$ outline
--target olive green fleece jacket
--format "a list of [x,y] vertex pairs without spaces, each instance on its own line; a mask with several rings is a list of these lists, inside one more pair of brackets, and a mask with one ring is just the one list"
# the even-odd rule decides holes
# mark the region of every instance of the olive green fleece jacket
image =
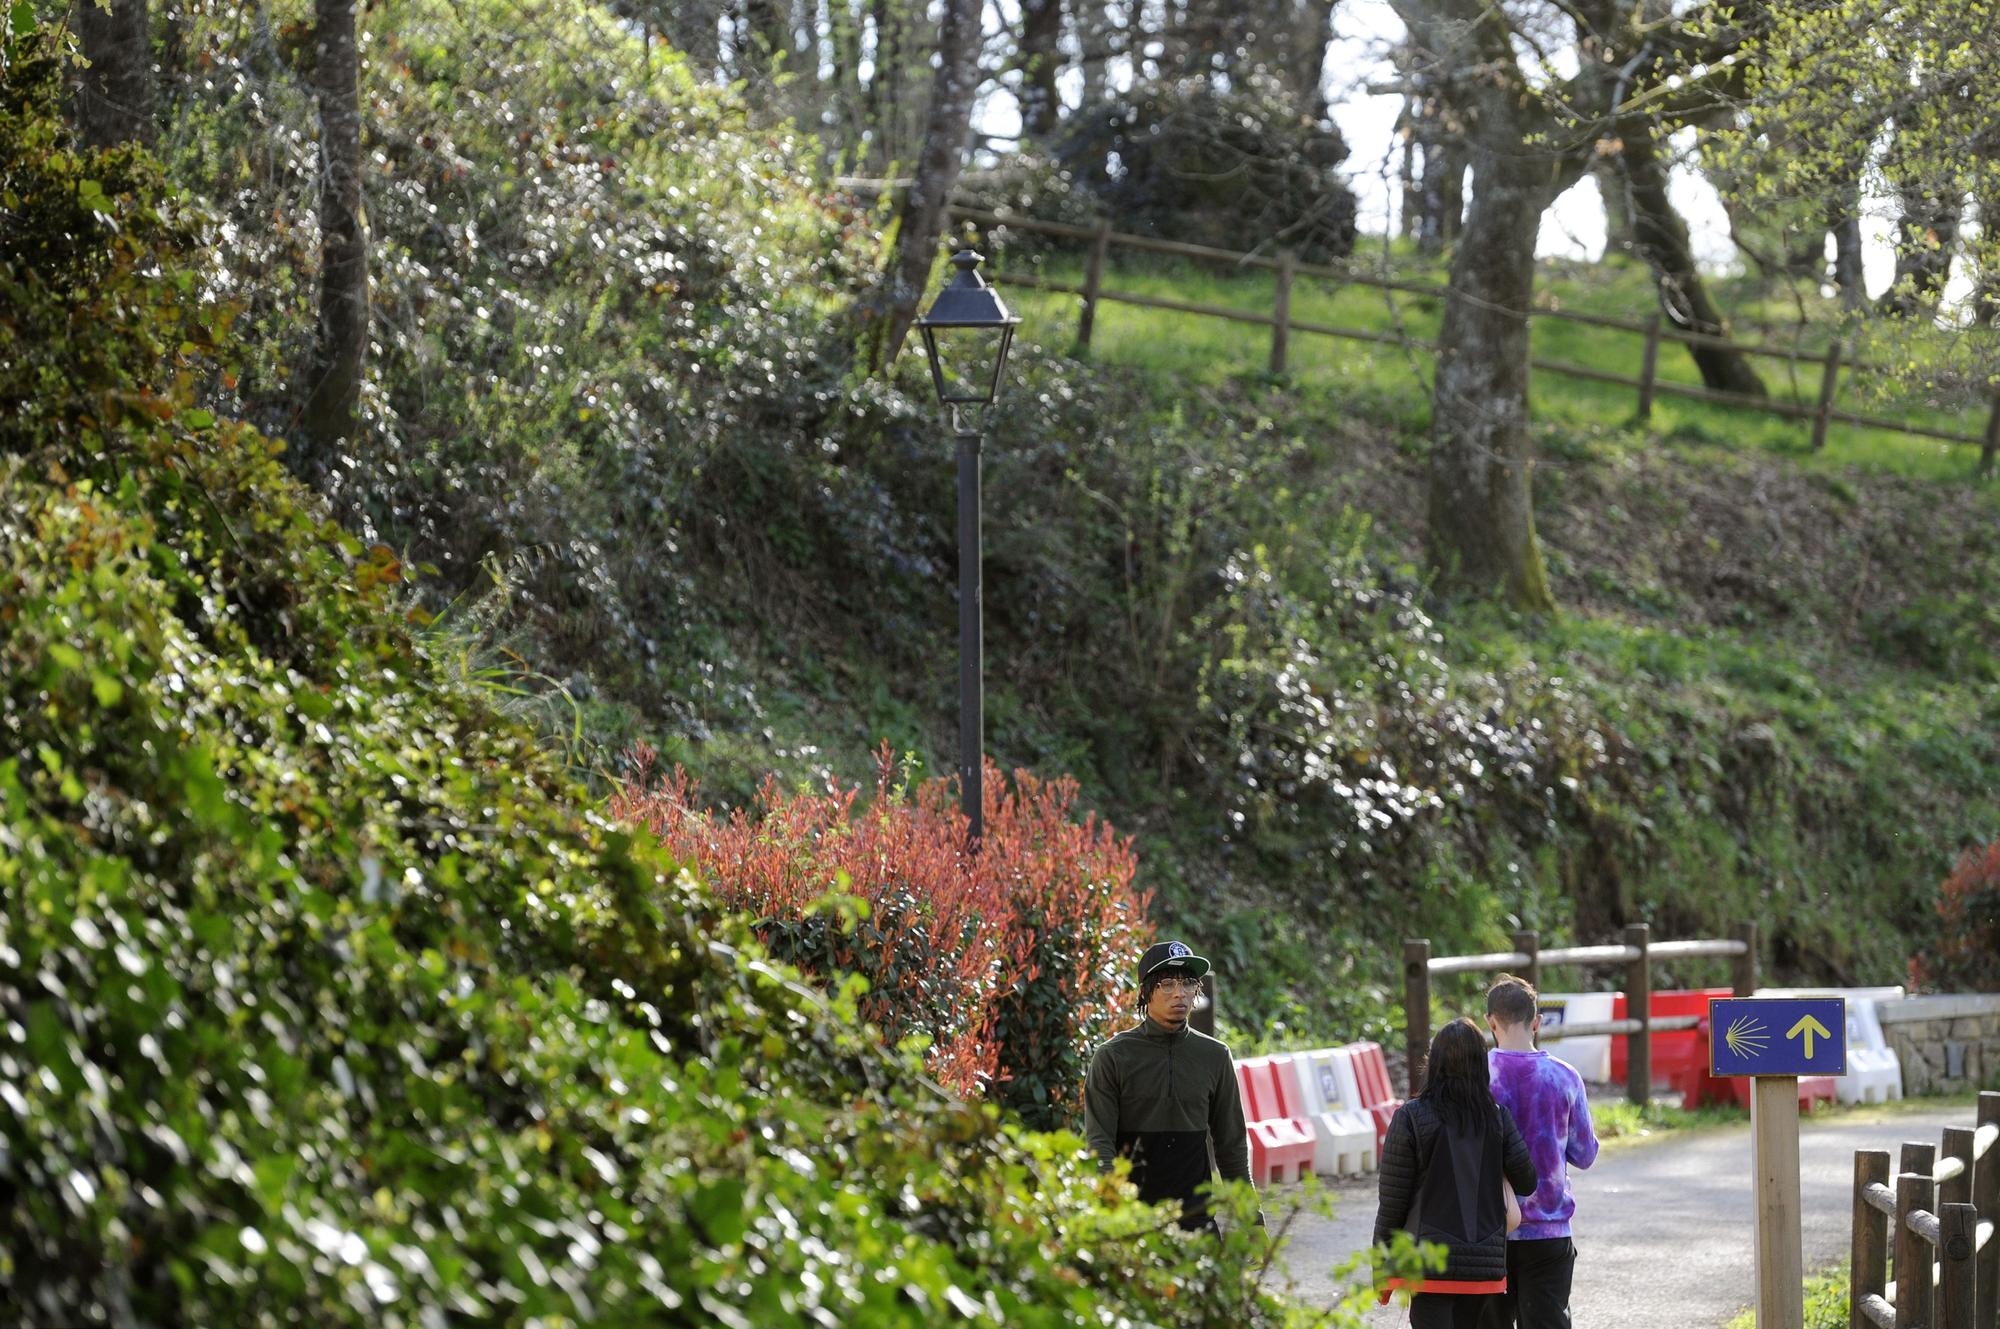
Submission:
[[1211,1179],[1210,1145],[1222,1179],[1249,1182],[1249,1152],[1244,1113],[1231,1055],[1223,1043],[1185,1027],[1174,1031],[1147,1018],[1103,1044],[1092,1057],[1085,1084],[1086,1141],[1106,1171],[1120,1155],[1131,1158],[1131,1176],[1143,1201],[1179,1200],[1191,1225],[1205,1220],[1206,1206],[1196,1189]]

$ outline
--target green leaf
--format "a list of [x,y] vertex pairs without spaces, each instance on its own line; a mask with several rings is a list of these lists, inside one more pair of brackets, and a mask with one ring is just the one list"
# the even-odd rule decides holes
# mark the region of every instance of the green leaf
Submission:
[[28,0],[17,0],[11,11],[11,32],[15,38],[26,38],[35,29],[35,10]]

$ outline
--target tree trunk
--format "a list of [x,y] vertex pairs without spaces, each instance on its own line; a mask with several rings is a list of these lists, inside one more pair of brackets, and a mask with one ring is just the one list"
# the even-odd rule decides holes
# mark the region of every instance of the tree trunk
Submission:
[[1411,89],[1405,106],[1412,139],[1420,151],[1417,180],[1418,213],[1414,227],[1419,254],[1437,256],[1452,244],[1462,229],[1464,210],[1464,177],[1471,158],[1462,117],[1441,97],[1436,76],[1424,71],[1420,60],[1411,60]]
[[1556,168],[1545,158],[1525,157],[1517,146],[1511,154],[1475,148],[1473,198],[1453,257],[1437,357],[1428,501],[1430,558],[1445,585],[1482,595],[1499,590],[1511,604],[1536,612],[1555,607],[1536,540],[1531,496],[1532,442],[1528,427],[1529,317],[1536,240],[1542,214],[1555,197]]
[[1927,189],[1922,182],[1905,181],[1897,188],[1903,209],[1898,221],[1896,278],[1880,302],[1883,314],[1908,315],[1935,305],[1942,294],[1957,244],[1962,200],[1957,196]]
[[1839,201],[1829,210],[1828,229],[1834,241],[1833,281],[1840,294],[1843,307],[1851,312],[1866,308],[1867,300],[1863,258],[1864,244],[1861,223],[1861,198],[1860,181],[1858,175],[1843,187]]
[[1329,111],[1325,95],[1324,67],[1333,36],[1332,19],[1336,0],[1294,0],[1290,16],[1291,23],[1285,71],[1287,84],[1300,111],[1315,119],[1323,119]]
[[901,209],[895,248],[872,300],[874,348],[868,360],[871,372],[884,372],[893,362],[913,322],[936,255],[950,196],[962,168],[973,100],[979,83],[978,58],[981,35],[982,0],[946,0],[939,40],[940,63],[935,76],[923,144],[912,183]]
[[134,141],[152,145],[156,136],[147,0],[113,0],[109,12],[99,8],[96,0],[78,0],[77,23],[83,53],[90,67],[78,70],[74,93],[74,115],[85,144],[101,148]]
[[1122,44],[1119,39],[1119,25],[1113,15],[1113,0],[1081,0],[1075,20],[1081,54],[1077,66],[1081,81],[1081,105],[1091,106],[1103,98],[1109,85],[1108,67],[1116,51]]
[[316,82],[321,124],[320,181],[321,273],[317,334],[308,393],[299,420],[308,447],[298,463],[308,479],[323,474],[343,441],[354,435],[369,320],[367,251],[362,219],[361,122],[358,98],[358,51],[355,27],[355,0],[316,0]]
[[1632,211],[1628,204],[1626,186],[1620,170],[1609,159],[1599,158],[1592,166],[1590,172],[1597,181],[1606,216],[1606,255],[1632,256],[1639,251],[1633,227]]
[[1021,0],[1021,32],[1019,41],[1020,99],[1024,132],[1032,139],[1044,139],[1058,128],[1061,105],[1057,78],[1063,62],[1060,46],[1063,12],[1062,0]]
[[[1707,291],[1693,257],[1686,224],[1672,205],[1668,192],[1668,173],[1648,125],[1629,121],[1624,127],[1619,159],[1636,246],[1655,274],[1661,306],[1668,319],[1681,329],[1719,337],[1728,335],[1724,318]],[[1745,355],[1733,349],[1696,345],[1688,348],[1707,388],[1761,397],[1767,395],[1765,386]]]

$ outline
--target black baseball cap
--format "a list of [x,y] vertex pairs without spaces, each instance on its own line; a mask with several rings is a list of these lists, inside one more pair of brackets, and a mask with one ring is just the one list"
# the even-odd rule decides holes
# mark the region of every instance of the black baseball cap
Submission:
[[1171,972],[1198,978],[1209,972],[1211,965],[1209,960],[1193,953],[1192,949],[1183,942],[1176,940],[1157,943],[1147,949],[1140,959],[1138,967],[1139,982],[1142,986],[1158,972]]

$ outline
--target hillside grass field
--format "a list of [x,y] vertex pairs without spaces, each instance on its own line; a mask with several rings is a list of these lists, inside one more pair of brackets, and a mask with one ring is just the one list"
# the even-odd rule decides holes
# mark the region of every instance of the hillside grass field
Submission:
[[[1812,422],[1663,394],[1656,397],[1649,432],[1669,440],[1766,452],[1831,475],[1855,466],[1938,480],[1964,478],[1977,462],[1979,447],[1838,422],[1831,424],[1824,450],[1811,451]],[[1267,369],[1270,332],[1264,327],[1105,300],[1095,324],[1092,349],[1096,357],[1201,385]],[[1948,355],[1946,337],[1877,337],[1860,351],[1873,369],[1857,373],[1849,356],[1836,383],[1835,408],[1980,438],[1992,401],[1980,393],[1931,387],[1873,370],[1899,368],[1909,374]],[[1301,387],[1405,410],[1412,425],[1427,418],[1431,354],[1421,350],[1294,331],[1287,373]],[[1275,277],[1266,270],[1223,272],[1217,265],[1113,250],[1103,277],[1104,290],[1271,315]],[[1364,332],[1434,340],[1443,314],[1439,298],[1299,276],[1292,289],[1292,319]],[[1784,346],[1803,356],[1822,357],[1838,323],[1838,308],[1816,296],[1796,302],[1754,278],[1712,278],[1738,341]],[[1538,281],[1538,306],[1642,322],[1657,308],[1650,275],[1642,265],[1615,256],[1598,263],[1547,261]],[[1032,252],[1015,259],[1002,244],[994,260],[1007,299],[1023,319],[1024,334],[1051,346],[1067,345],[1076,335],[1082,299],[1005,283],[1010,271],[1081,285],[1085,266],[1076,255]],[[1587,428],[1622,424],[1636,416],[1636,390],[1537,369],[1531,399],[1536,420],[1546,427]],[[1640,378],[1645,336],[1552,317],[1534,318],[1532,346],[1537,358]],[[1775,401],[1817,407],[1821,366],[1756,354],[1750,359]],[[1446,285],[1446,272],[1399,242],[1388,247],[1387,267],[1398,280]],[[1656,374],[1661,382],[1700,387],[1701,377],[1685,347],[1663,340]],[[1356,264],[1383,257],[1380,238],[1362,237]]]

